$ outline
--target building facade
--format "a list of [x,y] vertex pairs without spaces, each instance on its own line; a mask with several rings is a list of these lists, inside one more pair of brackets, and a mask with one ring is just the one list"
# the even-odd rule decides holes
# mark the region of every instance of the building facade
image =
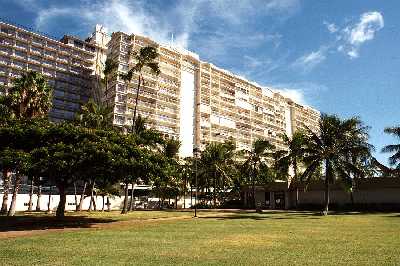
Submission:
[[74,118],[76,113],[80,108],[81,104],[86,102],[92,94],[98,80],[97,76],[101,77],[102,68],[101,66],[105,60],[106,46],[98,40],[104,32],[97,26],[94,34],[85,41],[66,35],[61,40],[57,40],[21,27],[0,21],[0,86],[2,85],[6,88],[12,85],[13,78],[20,77],[22,73],[30,70],[42,73],[48,80],[49,85],[54,88],[53,106],[49,115],[51,120],[55,121],[70,120]]
[[[180,155],[184,157],[191,156],[194,146],[203,149],[210,141],[222,142],[228,139],[233,139],[238,149],[250,149],[254,140],[261,138],[267,139],[278,149],[285,149],[281,136],[285,133],[290,136],[297,130],[307,127],[317,131],[319,112],[309,107],[298,104],[271,88],[266,88],[201,60],[198,55],[192,52],[160,44],[144,36],[114,32],[110,37],[102,26],[97,25],[93,34],[84,41],[66,34],[60,41],[5,22],[0,22],[0,85],[10,86],[14,78],[29,70],[40,72],[48,78],[50,86],[54,88],[53,106],[49,117],[54,121],[68,120],[73,119],[80,106],[92,96],[114,108],[113,124],[120,126],[131,126],[137,87],[138,73],[129,81],[123,80],[120,74],[124,74],[135,64],[132,52],[149,45],[157,48],[160,55],[158,59],[161,72],[159,76],[153,75],[147,68],[143,70],[144,83],[141,87],[137,109],[139,114],[146,119],[147,125],[159,131],[165,135],[181,141]],[[117,71],[108,78],[107,87],[103,91],[101,81],[106,58],[110,58],[119,65]]]
[[[179,139],[182,144],[180,152],[181,157],[191,156],[194,146],[203,149],[208,142],[222,142],[230,138],[234,140],[238,149],[251,149],[252,142],[259,138],[267,139],[279,149],[285,148],[281,135],[285,133],[290,136],[297,130],[308,127],[316,131],[320,115],[318,111],[306,106],[301,105],[288,98],[271,88],[266,88],[217,67],[210,63],[201,61],[198,55],[188,51],[159,44],[148,38],[134,34],[130,35],[120,32],[114,32],[111,37],[108,48],[108,57],[118,63],[118,73],[126,73],[135,63],[130,51],[138,51],[141,47],[150,46],[156,47],[160,55],[158,59],[161,72],[160,76],[155,76],[145,69],[143,75],[145,82],[139,94],[138,113],[147,119],[148,125],[171,137]],[[114,125],[132,125],[132,120],[138,75],[134,76],[130,82],[124,80],[118,75],[114,75],[105,95],[105,100],[109,105],[114,106]]]

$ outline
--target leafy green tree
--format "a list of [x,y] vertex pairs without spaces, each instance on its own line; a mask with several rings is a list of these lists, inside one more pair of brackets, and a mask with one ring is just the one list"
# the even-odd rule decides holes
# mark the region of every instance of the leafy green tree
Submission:
[[319,134],[308,129],[307,147],[305,151],[304,160],[307,166],[301,178],[306,180],[310,178],[318,168],[322,167],[324,172],[325,192],[325,200],[323,214],[328,215],[330,196],[330,185],[337,179],[345,180],[351,178],[351,174],[358,174],[362,171],[352,161],[347,159],[350,154],[367,153],[372,147],[367,143],[368,139],[368,127],[365,127],[358,118],[352,118],[343,120],[334,115],[323,114],[319,123]]

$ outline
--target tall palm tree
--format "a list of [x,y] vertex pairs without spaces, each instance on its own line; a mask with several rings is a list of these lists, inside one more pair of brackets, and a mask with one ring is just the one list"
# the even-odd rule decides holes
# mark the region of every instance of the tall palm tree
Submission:
[[132,54],[136,62],[134,66],[129,70],[127,75],[132,77],[134,73],[138,73],[138,78],[137,89],[136,93],[134,111],[132,125],[133,129],[136,122],[137,107],[141,84],[144,84],[144,78],[142,74],[144,68],[148,68],[153,74],[158,75],[161,73],[159,66],[157,61],[156,61],[159,55],[157,50],[155,47],[148,46],[140,48],[139,52],[133,51]]
[[4,104],[6,105],[16,119],[21,119],[23,118],[28,119],[40,117],[45,117],[51,108],[52,104],[52,88],[47,85],[47,81],[43,75],[33,71],[29,71],[21,76],[21,77],[14,80],[13,85],[8,91],[8,95],[6,95]]
[[252,186],[253,204],[255,208],[256,206],[255,187],[256,183],[256,179],[259,175],[262,169],[266,170],[267,166],[267,159],[273,157],[273,153],[272,151],[275,147],[268,141],[264,139],[258,139],[253,142],[251,151],[245,151],[247,159],[244,161],[243,166],[246,171],[249,175],[249,179],[247,183],[251,183]]
[[296,188],[296,207],[298,206],[299,198],[298,181],[299,183],[298,176],[298,166],[304,153],[306,136],[305,136],[304,132],[300,131],[296,131],[291,138],[285,134],[282,136],[283,140],[287,147],[287,150],[283,151],[277,151],[282,155],[279,159],[278,163],[288,170],[292,165],[293,173],[293,177],[291,181],[292,184],[295,184]]
[[352,118],[343,120],[336,116],[323,114],[319,123],[319,134],[308,129],[307,147],[304,153],[304,161],[307,167],[301,178],[308,180],[321,165],[324,171],[325,195],[323,214],[328,215],[330,196],[330,186],[336,179],[340,179],[344,180],[352,178],[351,174],[358,174],[362,171],[352,161],[348,159],[350,154],[363,153],[367,152],[371,149],[371,145],[367,143],[368,139],[368,127],[365,127],[358,118]]
[[[394,144],[385,146],[382,150],[384,152],[390,153],[394,153],[393,155],[389,157],[389,161],[390,165],[395,167],[400,176],[400,143],[398,144]],[[392,135],[396,137],[400,140],[400,126],[396,126],[398,127],[391,127],[385,128],[384,132]]]
[[[6,113],[12,117],[19,120],[25,119],[30,120],[28,119],[42,118],[46,117],[52,106],[52,88],[48,86],[46,78],[42,74],[33,71],[29,71],[13,81],[13,86],[8,89],[7,95],[1,97],[0,102],[2,113]],[[21,179],[20,171],[17,171],[17,175],[16,175],[9,215],[14,215],[15,211],[15,201],[20,187]],[[17,150],[15,154],[19,154]]]
[[[229,141],[225,143],[211,143],[206,146],[205,150],[201,152],[199,163],[199,178],[201,178],[203,182],[203,187],[209,188],[211,186],[213,189],[213,204],[216,208],[217,190],[222,187],[223,189],[223,193],[225,193],[225,186],[230,183],[229,176],[229,168],[228,166],[234,155],[235,148],[233,144]],[[223,195],[223,201],[226,196]]]
[[100,79],[100,77],[97,78],[97,85],[98,85],[93,92],[92,97],[94,98],[95,102],[99,104],[100,103],[102,102],[102,97],[107,90],[108,90],[109,86],[110,75],[114,73],[114,72],[118,67],[118,63],[112,59],[111,58],[107,58],[103,65],[102,64],[104,78]]

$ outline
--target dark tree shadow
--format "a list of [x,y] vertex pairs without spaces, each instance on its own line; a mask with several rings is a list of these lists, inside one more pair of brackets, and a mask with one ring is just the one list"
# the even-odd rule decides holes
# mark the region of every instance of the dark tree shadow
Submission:
[[199,217],[201,219],[231,220],[246,219],[257,220],[278,220],[301,219],[319,219],[321,218],[319,213],[305,212],[296,212],[292,211],[288,212],[278,211],[270,211],[257,214],[256,213],[252,214],[247,212],[243,213],[236,213],[232,215],[220,216],[201,216],[201,213]]
[[91,228],[94,224],[105,223],[110,223],[116,221],[109,218],[97,218],[81,216],[67,216],[61,219],[54,216],[48,216],[26,215],[23,216],[16,216],[10,217],[4,216],[0,216],[0,232],[17,231],[25,231],[36,230],[53,229],[76,228]]

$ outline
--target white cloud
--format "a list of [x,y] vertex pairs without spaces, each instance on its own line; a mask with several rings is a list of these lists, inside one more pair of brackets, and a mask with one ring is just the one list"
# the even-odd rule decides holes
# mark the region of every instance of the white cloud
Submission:
[[381,30],[384,26],[384,20],[383,16],[380,12],[372,11],[361,14],[359,22],[354,24],[345,26],[343,29],[337,31],[336,39],[338,43],[337,50],[344,53],[352,59],[359,57],[360,53],[360,48],[365,42],[370,41],[374,39],[377,32]]
[[[214,35],[204,36],[201,45],[216,49],[207,49],[218,55],[217,51],[222,51],[224,46],[234,45],[238,46],[254,42],[260,43],[271,42],[275,47],[279,46],[281,36],[277,33],[270,33],[255,29],[250,29],[246,26],[257,16],[269,16],[275,19],[289,16],[298,10],[300,6],[300,0],[179,0],[162,8],[157,8],[154,2],[142,0],[102,0],[90,1],[86,0],[74,1],[69,4],[54,1],[49,2],[38,0],[13,0],[18,4],[37,13],[36,26],[38,30],[51,32],[58,20],[62,19],[79,21],[81,25],[73,34],[83,35],[90,32],[82,32],[93,28],[95,24],[102,24],[111,31],[120,31],[148,36],[155,40],[166,44],[170,43],[171,35],[174,34],[174,45],[187,48],[193,43],[198,42],[197,34],[204,34],[204,30],[211,30]],[[236,27],[234,32],[223,32],[224,24]],[[220,26],[208,29],[211,24]]]
[[333,23],[329,23],[325,21],[323,23],[327,28],[330,33],[334,33],[338,31],[340,29]]
[[373,39],[376,31],[378,31],[384,27],[384,23],[383,16],[378,12],[368,12],[361,15],[360,21],[355,27],[351,29],[350,36],[350,43],[354,45],[357,45]]
[[289,98],[293,100],[295,102],[303,105],[307,105],[307,103],[305,99],[306,98],[303,91],[300,89],[276,89],[276,91],[277,91],[284,96]]
[[311,105],[317,103],[320,98],[320,94],[327,91],[329,89],[324,85],[312,82],[304,81],[300,82],[283,83],[273,84],[267,87],[273,88],[280,93],[286,97],[290,98],[294,101],[300,104],[305,105]]
[[295,62],[291,64],[294,67],[300,69],[305,73],[310,71],[320,64],[326,59],[326,55],[327,47],[321,47],[320,49],[304,55],[295,60]]

